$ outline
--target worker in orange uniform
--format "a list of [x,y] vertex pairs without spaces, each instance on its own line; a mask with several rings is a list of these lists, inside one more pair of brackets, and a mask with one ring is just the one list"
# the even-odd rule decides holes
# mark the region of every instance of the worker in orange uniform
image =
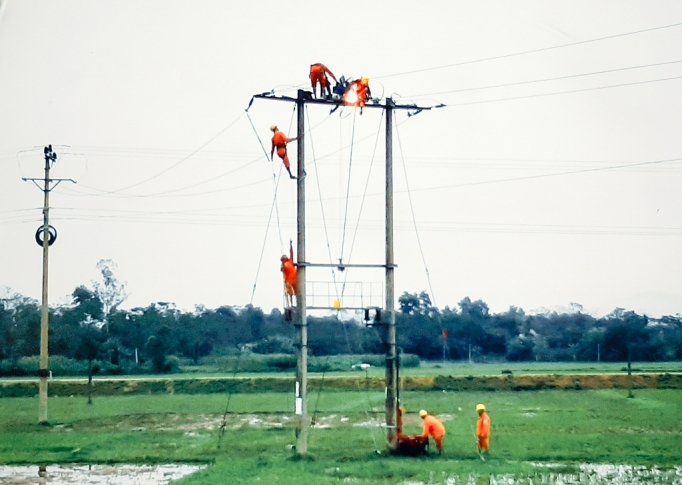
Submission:
[[354,105],[360,107],[360,114],[362,114],[365,105],[367,101],[371,96],[371,92],[369,86],[369,79],[365,77],[352,81],[349,86],[344,95],[344,103]]
[[403,432],[403,417],[405,412],[405,408],[403,406],[399,406],[397,410],[396,428],[397,432],[397,437],[398,441],[399,441],[405,438],[405,436]]
[[486,411],[485,405],[481,404],[477,404],[476,409],[478,414],[478,418],[476,430],[476,434],[479,454],[482,452],[489,453],[490,428],[490,419]]
[[317,98],[316,92],[318,81],[320,85],[320,97],[324,97],[324,91],[327,90],[327,96],[331,99],[331,87],[327,75],[328,73],[338,84],[338,81],[334,74],[322,63],[315,63],[310,66],[310,73],[309,75],[314,96]]
[[293,247],[291,239],[290,242],[290,246],[289,257],[282,255],[281,260],[281,272],[282,270],[286,290],[287,300],[290,307],[293,307],[293,297],[297,292],[297,269],[293,261]]
[[278,156],[281,158],[286,169],[289,174],[291,179],[296,179],[296,177],[292,175],[290,168],[290,164],[287,153],[287,143],[297,140],[294,138],[288,138],[285,134],[278,130],[277,125],[272,125],[269,129],[273,132],[271,154],[271,161],[272,161],[275,149],[276,147]]
[[434,416],[428,414],[426,410],[422,409],[419,413],[421,418],[423,419],[423,431],[421,437],[426,438],[430,435],[435,440],[439,455],[442,455],[442,444],[446,431],[442,422]]

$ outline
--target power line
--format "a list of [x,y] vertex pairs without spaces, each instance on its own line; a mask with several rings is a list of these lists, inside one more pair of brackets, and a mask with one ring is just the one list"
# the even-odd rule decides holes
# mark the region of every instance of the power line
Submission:
[[673,77],[650,80],[627,83],[589,88],[580,89],[548,93],[528,95],[494,99],[490,100],[476,101],[448,104],[443,107],[450,107],[470,105],[491,103],[523,99],[545,97],[568,94],[622,87],[660,82],[682,79],[682,75]]
[[418,73],[478,63],[536,53],[558,49],[606,40],[633,35],[676,27],[682,26],[682,22],[673,24],[634,31],[597,38],[554,46],[535,49],[509,54],[506,54],[445,65],[403,72],[380,76],[374,76],[373,79],[378,79]]
[[396,126],[396,133],[402,161],[403,172],[405,177],[405,182],[407,190],[408,200],[415,234],[418,246],[424,267],[428,285],[429,286],[430,296],[434,306],[436,306],[436,300],[431,281],[429,271],[423,249],[416,220],[409,184],[409,178],[407,172],[399,131]]
[[[667,159],[641,162],[637,162],[588,168],[550,173],[498,179],[438,186],[432,185],[415,189],[411,189],[411,192],[416,192],[455,188],[527,180],[568,175],[603,171],[610,170],[619,170],[647,166],[658,165],[669,163],[682,162],[682,157]],[[241,210],[267,207],[271,204],[260,204],[237,205],[229,207],[225,207],[205,209],[200,209],[200,211],[222,210]],[[364,193],[361,195],[350,195],[351,198],[381,196],[383,193]],[[343,197],[327,197],[323,199],[309,199],[310,202],[319,202],[319,200],[343,200]],[[405,191],[396,190],[396,193],[404,193]]]
[[569,79],[624,71],[637,69],[641,69],[681,63],[682,60],[666,62],[621,68],[569,75],[542,79],[514,82],[487,86],[467,88],[429,93],[417,95],[405,96],[408,98],[418,98],[423,97],[472,91],[498,88],[545,82]]
[[157,178],[178,166],[187,160],[207,146],[235,124],[244,115],[241,112],[240,115],[231,123],[195,150],[175,164],[165,169],[153,176],[141,181],[123,188],[107,192],[104,194],[113,194],[125,191],[135,187],[139,186]]
[[155,193],[140,194],[136,195],[130,194],[120,194],[103,191],[94,187],[86,186],[81,184],[80,186],[100,193],[91,193],[81,192],[71,189],[66,189],[73,194],[65,194],[75,196],[88,196],[119,199],[152,198],[157,197],[192,197],[225,192],[254,186],[270,180],[271,179],[263,179],[236,186],[210,191],[188,194],[177,194],[176,192],[189,189],[197,186],[212,182],[243,169],[257,161],[257,159],[249,162],[233,170],[226,172],[207,180],[183,187]]
[[542,174],[525,176],[503,179],[492,180],[476,182],[429,187],[417,189],[412,189],[413,192],[417,191],[434,190],[480,185],[533,179],[544,178],[567,175],[600,171],[611,170],[615,170],[637,166],[651,165],[658,164],[682,161],[682,157],[669,159],[659,160],[612,166],[591,168],[569,171],[547,174]]
[[[421,221],[419,231],[447,233],[486,233],[586,235],[635,236],[682,236],[682,227],[632,226],[621,226],[553,224],[496,223],[442,222],[427,222]],[[66,221],[70,220],[115,223],[135,223],[173,225],[229,226],[252,227],[262,227],[263,221],[247,216],[234,220],[212,220],[183,218],[163,219],[148,217],[155,214],[149,213],[139,213],[145,218],[118,218],[114,216],[63,216],[53,219],[57,221]],[[396,222],[395,229],[399,231],[414,232],[414,221],[403,220]],[[366,220],[363,227],[376,230],[381,220]],[[324,225],[321,220],[311,219],[310,228],[323,229]],[[34,222],[40,218],[33,218],[30,222]]]

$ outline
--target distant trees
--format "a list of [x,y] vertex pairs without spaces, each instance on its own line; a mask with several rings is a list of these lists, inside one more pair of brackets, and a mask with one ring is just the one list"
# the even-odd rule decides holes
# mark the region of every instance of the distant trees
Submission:
[[570,312],[562,313],[551,312],[527,316],[522,309],[511,307],[506,313],[490,314],[487,304],[480,300],[473,301],[467,296],[458,303],[459,311],[447,307],[442,311],[428,307],[428,295],[422,294],[404,293],[399,299],[399,337],[401,345],[406,352],[416,353],[423,358],[438,358],[442,355],[443,335],[447,335],[446,341],[450,357],[454,359],[466,359],[470,354],[479,359],[506,359],[512,361],[594,361],[598,359],[608,361],[644,360],[649,361],[678,359],[682,357],[682,316],[667,316],[655,321],[631,311],[618,309],[603,318],[597,319],[583,312],[581,305],[573,304]]
[[[405,293],[399,297],[396,312],[398,343],[401,352],[417,355],[423,359],[542,361],[648,361],[682,359],[682,318],[679,314],[655,320],[618,308],[601,319],[584,313],[578,304],[566,313],[550,312],[528,316],[521,308],[511,307],[504,313],[492,314],[483,300],[461,299],[456,308],[437,309],[426,292]],[[75,287],[70,304],[50,309],[49,355],[87,361],[90,377],[101,367],[101,372],[113,374],[125,372],[169,372],[178,363],[174,356],[190,359],[197,364],[203,356],[248,351],[259,353],[294,353],[296,330],[277,308],[268,313],[250,305],[242,307],[225,305],[212,310],[198,305],[192,312],[179,311],[172,303],[158,302],[128,310],[119,309],[124,297],[122,287],[115,282],[111,264],[104,262],[102,267],[105,283],[92,289],[85,286]],[[35,356],[39,353],[40,308],[37,301],[14,294],[0,301],[0,371],[13,373],[13,363],[22,357]],[[360,318],[342,321],[335,316],[320,317],[309,316],[309,350],[312,355],[357,354],[382,354],[386,349],[381,326],[366,327]]]
[[127,294],[125,288],[125,284],[121,282],[115,277],[114,272],[117,266],[112,260],[104,259],[98,262],[96,266],[100,271],[102,275],[102,282],[94,282],[94,293],[101,303],[101,311],[103,315],[103,322],[106,327],[108,324],[108,317],[114,311],[127,299]]

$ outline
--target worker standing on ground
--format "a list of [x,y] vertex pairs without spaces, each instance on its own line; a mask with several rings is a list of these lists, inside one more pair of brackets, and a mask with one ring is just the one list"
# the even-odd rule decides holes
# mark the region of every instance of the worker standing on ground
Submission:
[[293,297],[297,292],[297,269],[293,261],[293,245],[290,239],[290,246],[289,257],[282,255],[281,260],[281,272],[282,270],[285,286],[285,290],[287,297],[287,301],[290,307],[293,307]]
[[271,154],[271,161],[272,161],[275,149],[277,149],[277,155],[281,158],[286,169],[289,174],[291,179],[296,179],[296,177],[292,175],[290,168],[290,164],[287,153],[287,143],[297,140],[294,138],[288,138],[285,134],[278,130],[277,125],[272,125],[269,129],[273,132]]
[[329,74],[338,84],[338,81],[334,74],[322,63],[315,63],[310,66],[310,73],[309,75],[314,96],[317,98],[316,92],[318,81],[320,85],[320,97],[324,97],[324,91],[327,90],[327,96],[331,99],[331,89],[327,74]]
[[477,444],[479,453],[483,452],[488,453],[489,451],[490,427],[490,419],[486,411],[485,405],[481,404],[477,404],[476,409],[478,414],[478,418],[476,430]]
[[352,81],[349,86],[344,95],[344,103],[360,107],[360,114],[362,114],[365,105],[367,101],[371,96],[371,92],[369,86],[369,79],[365,77]]
[[442,455],[442,444],[446,431],[442,422],[434,416],[428,414],[426,410],[422,409],[419,413],[421,418],[423,419],[423,427],[422,438],[426,438],[430,435],[435,440],[439,455]]

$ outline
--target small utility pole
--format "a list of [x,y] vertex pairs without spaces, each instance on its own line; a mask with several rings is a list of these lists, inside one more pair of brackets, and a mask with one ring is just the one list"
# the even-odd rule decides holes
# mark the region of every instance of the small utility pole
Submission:
[[[40,364],[38,373],[39,379],[39,423],[45,424],[48,420],[48,386],[47,379],[49,374],[48,366],[48,264],[49,246],[53,244],[57,235],[56,231],[49,223],[49,193],[63,180],[75,181],[68,179],[50,179],[50,168],[56,161],[57,155],[52,149],[52,144],[44,148],[45,174],[43,179],[31,178],[23,178],[24,181],[30,180],[40,188],[35,181],[42,180],[45,186],[41,189],[44,193],[43,222],[42,228],[36,232],[36,241],[42,245],[43,255],[42,290],[41,324],[40,343]],[[54,187],[50,187],[50,182],[55,182]],[[39,238],[42,233],[42,242]]]

